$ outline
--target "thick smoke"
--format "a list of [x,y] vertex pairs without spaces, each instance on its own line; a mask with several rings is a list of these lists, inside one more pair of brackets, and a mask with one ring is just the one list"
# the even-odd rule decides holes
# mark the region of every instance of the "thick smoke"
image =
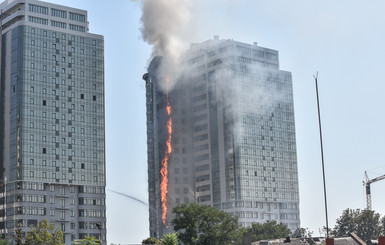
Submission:
[[171,74],[178,74],[178,66],[180,54],[183,52],[185,46],[183,41],[182,34],[190,18],[190,0],[144,0],[142,7],[142,15],[141,19],[142,25],[141,31],[143,39],[148,43],[153,46],[152,58],[156,56],[163,56],[162,68],[160,69],[164,74],[161,75],[167,76]]

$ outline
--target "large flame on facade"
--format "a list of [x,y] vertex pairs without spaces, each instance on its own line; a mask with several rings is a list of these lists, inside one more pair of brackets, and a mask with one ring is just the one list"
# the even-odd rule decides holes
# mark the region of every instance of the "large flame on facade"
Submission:
[[166,94],[167,103],[166,107],[168,119],[167,122],[167,138],[166,145],[167,147],[165,152],[164,157],[161,162],[161,170],[160,168],[161,180],[160,186],[161,194],[162,217],[163,224],[166,224],[167,212],[167,204],[168,182],[168,165],[172,150],[171,142],[172,134],[172,126],[171,107],[169,101],[168,92],[169,78],[166,78],[167,85]]

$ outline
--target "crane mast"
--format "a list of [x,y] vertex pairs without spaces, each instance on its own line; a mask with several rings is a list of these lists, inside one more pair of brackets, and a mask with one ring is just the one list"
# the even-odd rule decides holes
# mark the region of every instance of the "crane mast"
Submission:
[[363,186],[364,184],[366,192],[367,210],[372,210],[371,193],[370,185],[378,181],[385,179],[385,174],[380,176],[373,179],[369,179],[369,178],[366,171],[365,172],[366,181],[363,181]]

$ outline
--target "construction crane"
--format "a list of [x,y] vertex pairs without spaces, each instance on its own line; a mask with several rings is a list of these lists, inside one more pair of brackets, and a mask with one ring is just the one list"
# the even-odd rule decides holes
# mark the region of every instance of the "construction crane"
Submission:
[[365,186],[366,192],[367,210],[372,210],[371,195],[370,185],[375,182],[385,179],[385,174],[373,179],[369,179],[369,178],[366,171],[365,172],[366,181],[363,181],[363,185]]

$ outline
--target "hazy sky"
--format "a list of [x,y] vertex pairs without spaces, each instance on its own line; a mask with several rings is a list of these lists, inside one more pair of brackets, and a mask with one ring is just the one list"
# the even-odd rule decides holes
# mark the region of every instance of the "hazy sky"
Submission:
[[[278,50],[280,55],[280,69],[292,72],[293,79],[299,176],[301,227],[307,227],[318,235],[318,229],[325,225],[324,206],[317,111],[313,75],[319,70],[319,86],[323,132],[329,215],[329,226],[334,227],[335,221],[346,208],[366,208],[363,184],[365,169],[371,178],[385,174],[385,81],[383,72],[385,68],[385,2],[380,0],[363,1],[355,0],[326,0],[322,1],[304,0],[194,0],[191,6],[191,24],[185,27],[186,35],[191,42],[200,42],[218,35],[223,39],[232,39],[247,43],[257,42],[261,46]],[[107,170],[107,243],[138,243],[149,236],[148,225],[148,207],[141,203],[108,190],[117,191],[147,202],[148,198],[147,191],[145,97],[144,83],[141,77],[146,71],[152,48],[141,39],[140,29],[141,1],[117,0],[110,1],[94,0],[49,0],[53,2],[87,10],[91,32],[104,35],[105,43],[106,138]],[[373,210],[385,215],[385,180],[372,185]]]

